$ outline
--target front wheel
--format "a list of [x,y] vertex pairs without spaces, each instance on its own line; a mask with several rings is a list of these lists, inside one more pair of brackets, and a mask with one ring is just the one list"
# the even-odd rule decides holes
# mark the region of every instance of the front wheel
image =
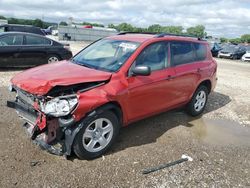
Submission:
[[75,138],[73,148],[76,155],[81,159],[93,159],[99,157],[107,151],[115,140],[119,132],[119,126],[120,128],[119,122],[117,117],[113,112],[109,111],[106,111],[102,113],[97,115],[97,116],[85,123]]
[[202,85],[198,87],[198,88],[195,92],[190,102],[188,103],[187,108],[187,112],[192,116],[197,116],[201,114],[204,110],[207,102],[208,94],[208,90],[206,86]]
[[237,55],[233,55],[232,59],[235,60],[239,59],[238,58],[238,56]]

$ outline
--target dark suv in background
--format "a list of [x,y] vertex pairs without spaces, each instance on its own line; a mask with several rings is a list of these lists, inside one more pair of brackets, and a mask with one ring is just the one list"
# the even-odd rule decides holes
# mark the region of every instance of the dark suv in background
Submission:
[[0,25],[0,30],[2,30],[4,32],[23,32],[36,34],[40,35],[45,36],[46,34],[41,28],[33,26],[26,25],[22,25],[8,24],[3,24],[5,25]]

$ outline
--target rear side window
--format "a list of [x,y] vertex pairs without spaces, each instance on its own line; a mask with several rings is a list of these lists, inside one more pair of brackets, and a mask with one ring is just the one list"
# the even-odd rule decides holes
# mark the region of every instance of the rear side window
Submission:
[[21,35],[11,35],[9,36],[5,36],[7,37],[0,38],[0,46],[9,46],[18,45],[22,45],[23,40],[23,36]]
[[51,43],[51,41],[47,39],[40,37],[32,36],[28,36],[27,34],[26,39],[26,45],[50,45]]
[[201,61],[206,59],[206,53],[207,55],[206,51],[207,53],[206,48],[207,47],[203,44],[198,43],[194,43],[194,47],[196,56],[195,61]]
[[194,61],[194,54],[193,50],[192,43],[188,42],[181,42],[177,41],[175,42],[171,42],[171,64],[174,65],[180,65],[190,63]]

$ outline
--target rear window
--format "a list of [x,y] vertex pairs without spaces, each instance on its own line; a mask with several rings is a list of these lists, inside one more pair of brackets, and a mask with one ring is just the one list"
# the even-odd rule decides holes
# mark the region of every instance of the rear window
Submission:
[[23,36],[21,35],[9,35],[11,36],[7,36],[0,38],[0,46],[11,46],[18,45],[22,45],[23,40]]
[[51,43],[51,41],[47,39],[40,37],[32,36],[28,36],[27,34],[26,39],[26,45],[50,45]]
[[190,63],[194,61],[194,54],[193,50],[192,43],[188,42],[179,42],[175,41],[177,42],[171,42],[171,64],[176,65],[178,65]]
[[195,61],[201,61],[206,59],[206,46],[203,44],[198,43],[194,43],[194,48],[196,56]]

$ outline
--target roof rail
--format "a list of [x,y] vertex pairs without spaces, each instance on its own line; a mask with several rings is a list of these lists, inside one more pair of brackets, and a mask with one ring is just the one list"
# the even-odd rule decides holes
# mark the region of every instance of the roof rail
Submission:
[[203,40],[202,38],[194,36],[195,35],[180,34],[167,33],[163,33],[147,32],[121,32],[116,35],[119,35],[134,34],[148,34],[155,35],[154,38],[159,38],[167,36],[176,36],[185,37],[196,38],[198,40]]
[[178,34],[166,33],[159,33],[161,34],[156,34],[155,38],[159,38],[167,36],[175,36],[186,37],[195,38],[199,40],[203,40],[199,37],[197,37],[193,35],[182,34]]
[[133,34],[150,34],[155,35],[160,33],[148,32],[121,32],[116,35],[120,35]]

